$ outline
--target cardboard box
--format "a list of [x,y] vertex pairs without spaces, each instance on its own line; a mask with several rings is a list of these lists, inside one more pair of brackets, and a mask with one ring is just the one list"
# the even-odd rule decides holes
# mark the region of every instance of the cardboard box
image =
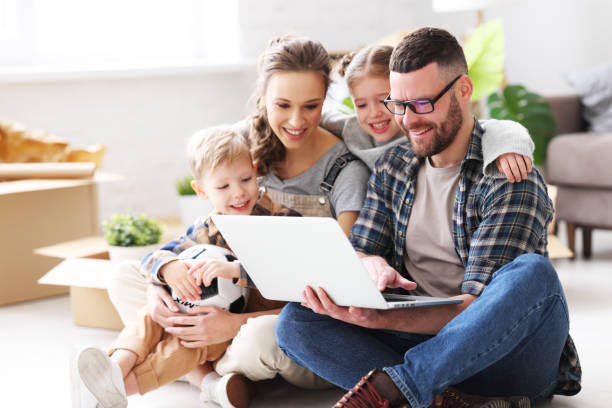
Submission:
[[92,327],[119,330],[123,329],[123,324],[117,312],[108,297],[107,288],[109,273],[112,267],[110,260],[90,258],[69,258],[62,261],[39,280],[40,285],[70,285],[70,299],[72,315],[74,324],[78,326]]
[[68,288],[59,286],[38,285],[38,279],[57,264],[59,260],[33,254],[33,249],[55,243],[98,234],[99,229],[97,195],[97,183],[102,182],[122,180],[121,176],[97,172],[93,178],[63,180],[55,179],[43,180],[36,179],[0,182],[0,281],[0,305],[68,293]]
[[[101,236],[93,236],[36,249],[34,252],[39,255],[64,259],[37,281],[42,285],[61,285],[70,286],[70,293],[71,309],[74,325],[119,330],[123,328],[123,324],[116,310],[110,301],[107,290],[112,263],[109,259],[108,246]],[[183,232],[179,219],[173,218],[159,221],[167,227],[162,238],[162,242],[166,242],[174,238]]]
[[[553,220],[549,226],[548,232],[548,248],[549,258],[553,261],[556,259],[568,258],[572,258],[574,256],[573,252],[562,243],[558,237],[554,234],[556,221],[554,217]],[[553,185],[547,185],[548,193],[554,206],[556,207],[557,188]]]

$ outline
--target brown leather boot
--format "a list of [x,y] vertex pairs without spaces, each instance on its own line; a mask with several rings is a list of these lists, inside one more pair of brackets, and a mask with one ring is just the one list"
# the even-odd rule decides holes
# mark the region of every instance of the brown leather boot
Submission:
[[373,369],[365,376],[335,404],[333,408],[410,408],[409,404],[388,375],[383,372]]

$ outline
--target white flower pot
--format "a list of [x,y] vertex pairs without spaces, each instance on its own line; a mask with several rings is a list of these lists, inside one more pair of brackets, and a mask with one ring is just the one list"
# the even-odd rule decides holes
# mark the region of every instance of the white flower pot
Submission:
[[193,224],[196,219],[203,216],[207,216],[213,209],[212,203],[208,200],[202,200],[196,195],[185,195],[183,196],[179,196],[179,204],[181,221],[184,227],[187,227]]
[[113,246],[109,245],[109,256],[111,261],[115,263],[126,260],[136,260],[141,261],[147,254],[160,248],[162,244],[152,244],[154,245],[125,247],[119,246]]

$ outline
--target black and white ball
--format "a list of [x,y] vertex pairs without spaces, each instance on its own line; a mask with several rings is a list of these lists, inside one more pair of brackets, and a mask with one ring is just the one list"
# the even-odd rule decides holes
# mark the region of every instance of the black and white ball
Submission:
[[[189,312],[191,308],[204,305],[212,305],[229,311],[235,313],[239,313],[243,311],[247,301],[248,289],[239,286],[235,284],[231,280],[223,278],[214,278],[208,287],[201,285],[202,294],[201,299],[196,301],[179,299],[174,293],[170,293],[182,312]],[[200,244],[189,248],[180,253],[178,257],[183,260],[193,260],[193,263],[206,259],[213,259],[232,262],[236,259],[230,251],[224,248],[207,244]]]

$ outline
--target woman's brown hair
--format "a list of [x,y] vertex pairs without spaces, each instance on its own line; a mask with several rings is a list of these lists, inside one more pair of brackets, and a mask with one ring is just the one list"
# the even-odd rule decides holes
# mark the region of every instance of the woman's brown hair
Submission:
[[268,123],[264,95],[269,79],[277,72],[315,72],[320,74],[327,91],[330,80],[330,60],[327,52],[320,42],[301,37],[285,37],[277,38],[271,41],[259,61],[259,73],[257,89],[254,95],[255,103],[255,112],[250,119],[250,132],[249,136],[251,140],[253,158],[257,165],[258,175],[264,175],[273,169],[276,165],[284,160],[286,152],[285,148]]

